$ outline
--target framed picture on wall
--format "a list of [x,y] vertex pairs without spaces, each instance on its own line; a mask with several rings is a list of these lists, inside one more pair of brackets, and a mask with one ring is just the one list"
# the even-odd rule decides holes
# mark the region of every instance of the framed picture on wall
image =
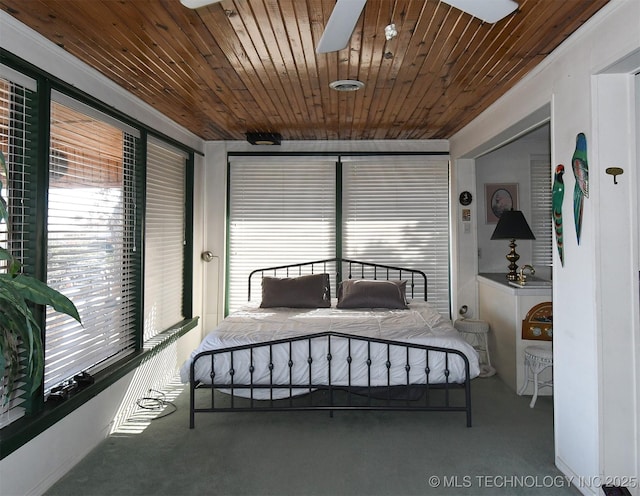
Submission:
[[486,219],[487,224],[497,223],[500,217],[505,210],[518,209],[518,183],[497,183],[495,184],[485,184]]

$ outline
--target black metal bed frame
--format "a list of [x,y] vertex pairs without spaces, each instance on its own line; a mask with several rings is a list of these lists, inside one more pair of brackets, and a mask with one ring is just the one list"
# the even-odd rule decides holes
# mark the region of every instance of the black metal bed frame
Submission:
[[272,267],[253,270],[248,277],[248,301],[251,301],[251,287],[254,276],[261,276],[270,275],[274,277],[291,277],[316,273],[326,273],[330,265],[335,264],[335,289],[337,290],[342,279],[342,274],[347,273],[347,279],[357,278],[362,279],[403,279],[403,275],[407,275],[408,295],[412,300],[422,288],[424,301],[427,301],[427,275],[420,270],[335,257],[326,259]]
[[[324,410],[329,412],[349,410],[437,411],[465,412],[467,428],[472,424],[471,409],[470,370],[468,358],[460,350],[332,332],[323,332],[307,335],[201,352],[193,358],[190,369],[190,429],[195,427],[195,414],[207,412],[312,411]],[[257,274],[270,274],[303,275],[305,267],[312,272],[319,266],[324,270],[334,261],[339,272],[346,263],[348,278],[378,278],[381,274],[387,279],[408,274],[408,293],[413,297],[416,281],[424,285],[424,299],[427,300],[426,277],[421,271],[339,258],[254,270],[249,277],[249,293],[251,278]],[[268,351],[270,376],[268,384],[254,382],[254,355],[261,350]],[[211,368],[211,383],[203,383],[195,380],[195,365],[198,360],[209,360]],[[449,381],[451,356],[462,358],[465,371],[463,382]],[[444,382],[430,382],[434,354],[444,354]],[[387,385],[371,384],[371,369],[376,366],[386,368]],[[352,384],[352,369],[357,366],[366,367],[368,379],[366,385]],[[224,378],[215,377],[215,360],[226,355],[230,367]],[[332,347],[339,340],[346,340],[347,353],[342,364],[333,356]],[[333,383],[332,369],[336,365],[347,366],[347,383]],[[273,380],[273,370],[278,366],[288,368],[289,381],[282,383]],[[392,383],[390,370],[401,366],[406,373],[406,380],[403,384]],[[289,349],[285,363],[273,363],[274,347]],[[415,381],[415,358],[417,353],[425,359],[420,381]],[[312,349],[319,344],[325,349],[324,364],[314,361]],[[307,380],[300,382],[293,379],[294,367],[308,368]],[[376,362],[371,350],[372,346],[381,346],[387,351],[383,361]],[[306,360],[293,359],[294,342],[297,347],[304,346],[308,351]],[[367,356],[352,356],[352,349],[365,342]],[[234,382],[241,368],[250,378],[248,383]],[[256,390],[269,390],[269,399],[255,399]],[[288,397],[283,399],[274,398],[275,390],[288,390]],[[317,375],[318,366],[327,371],[321,378]],[[221,390],[231,394],[223,396],[215,390]],[[360,270],[354,275],[353,266],[359,266]],[[244,360],[235,357],[239,354],[244,355]],[[410,372],[414,373],[414,378],[410,381]],[[398,356],[403,356],[402,363],[398,361]],[[250,358],[246,361],[247,352]]]

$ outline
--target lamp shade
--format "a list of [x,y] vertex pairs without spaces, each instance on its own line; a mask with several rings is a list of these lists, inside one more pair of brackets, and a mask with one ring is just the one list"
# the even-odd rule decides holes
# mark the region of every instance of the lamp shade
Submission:
[[491,237],[492,240],[505,239],[535,240],[535,237],[528,224],[522,212],[517,210],[505,210],[502,214]]

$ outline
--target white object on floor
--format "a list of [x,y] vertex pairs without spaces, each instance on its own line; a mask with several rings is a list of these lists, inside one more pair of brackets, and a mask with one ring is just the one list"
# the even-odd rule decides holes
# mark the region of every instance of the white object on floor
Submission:
[[553,366],[553,355],[551,346],[537,345],[532,345],[525,348],[525,380],[518,394],[523,394],[527,387],[531,379],[534,384],[534,392],[530,404],[530,408],[533,408],[536,402],[539,388],[547,386],[553,387],[553,380],[539,381],[539,375],[545,368]]
[[463,334],[465,338],[474,348],[480,354],[480,372],[479,377],[488,377],[492,376],[496,373],[495,369],[491,364],[488,341],[489,324],[485,321],[480,320],[466,319],[462,318],[455,321],[454,326],[457,330]]

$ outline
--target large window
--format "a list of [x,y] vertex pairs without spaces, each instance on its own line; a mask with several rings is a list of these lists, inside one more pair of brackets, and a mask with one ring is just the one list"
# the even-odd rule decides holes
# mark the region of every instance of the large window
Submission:
[[[165,335],[174,337],[177,323],[183,331],[195,326],[195,320],[184,322],[191,316],[190,277],[186,254],[192,250],[189,187],[193,162],[189,152],[160,138],[146,138],[149,130],[85,98],[75,98],[75,92],[52,83],[45,75],[26,76],[12,67],[0,65],[0,148],[7,159],[8,178],[0,172],[3,197],[7,199],[11,226],[11,236],[6,225],[0,223],[0,246],[11,251],[22,263],[24,272],[41,279],[70,298],[78,309],[83,324],[49,308],[40,315],[45,358],[42,388],[33,395],[28,394],[30,377],[23,373],[15,383],[15,392],[10,403],[2,402],[0,428],[29,412],[37,413],[53,389],[82,372],[104,372],[95,387],[101,390],[125,372],[120,363],[140,360],[163,339],[162,331],[173,330]],[[0,272],[7,272],[6,262],[0,261]]]
[[398,266],[416,268],[425,272],[428,279],[428,299],[442,314],[449,315],[449,238],[448,161],[441,158],[394,156],[344,157],[343,232],[343,256],[351,258]]
[[48,234],[47,259],[48,284],[71,298],[77,307],[82,319],[82,326],[67,316],[48,308],[45,341],[45,392],[77,373],[102,367],[135,351],[136,343],[136,288],[139,284],[136,274],[136,228],[135,207],[138,194],[135,173],[139,135],[136,131],[60,94],[55,94],[51,105],[50,144],[47,217]]
[[250,271],[257,268],[335,257],[336,232],[335,219],[336,215],[335,158],[317,157],[280,157],[268,158],[232,157],[230,168],[229,222],[229,289],[228,306],[230,311],[247,302],[247,281]]
[[145,274],[144,317],[144,338],[146,342],[161,332],[181,321],[184,317],[183,305],[186,234],[186,167],[187,156],[184,152],[158,140],[150,139],[147,146],[145,233]]
[[393,265],[406,266],[422,270],[427,274],[429,288],[428,299],[445,315],[449,315],[449,260],[448,159],[441,157],[391,155],[387,156],[297,157],[230,157],[229,238],[229,312],[246,302],[246,279],[252,269],[340,256]]

